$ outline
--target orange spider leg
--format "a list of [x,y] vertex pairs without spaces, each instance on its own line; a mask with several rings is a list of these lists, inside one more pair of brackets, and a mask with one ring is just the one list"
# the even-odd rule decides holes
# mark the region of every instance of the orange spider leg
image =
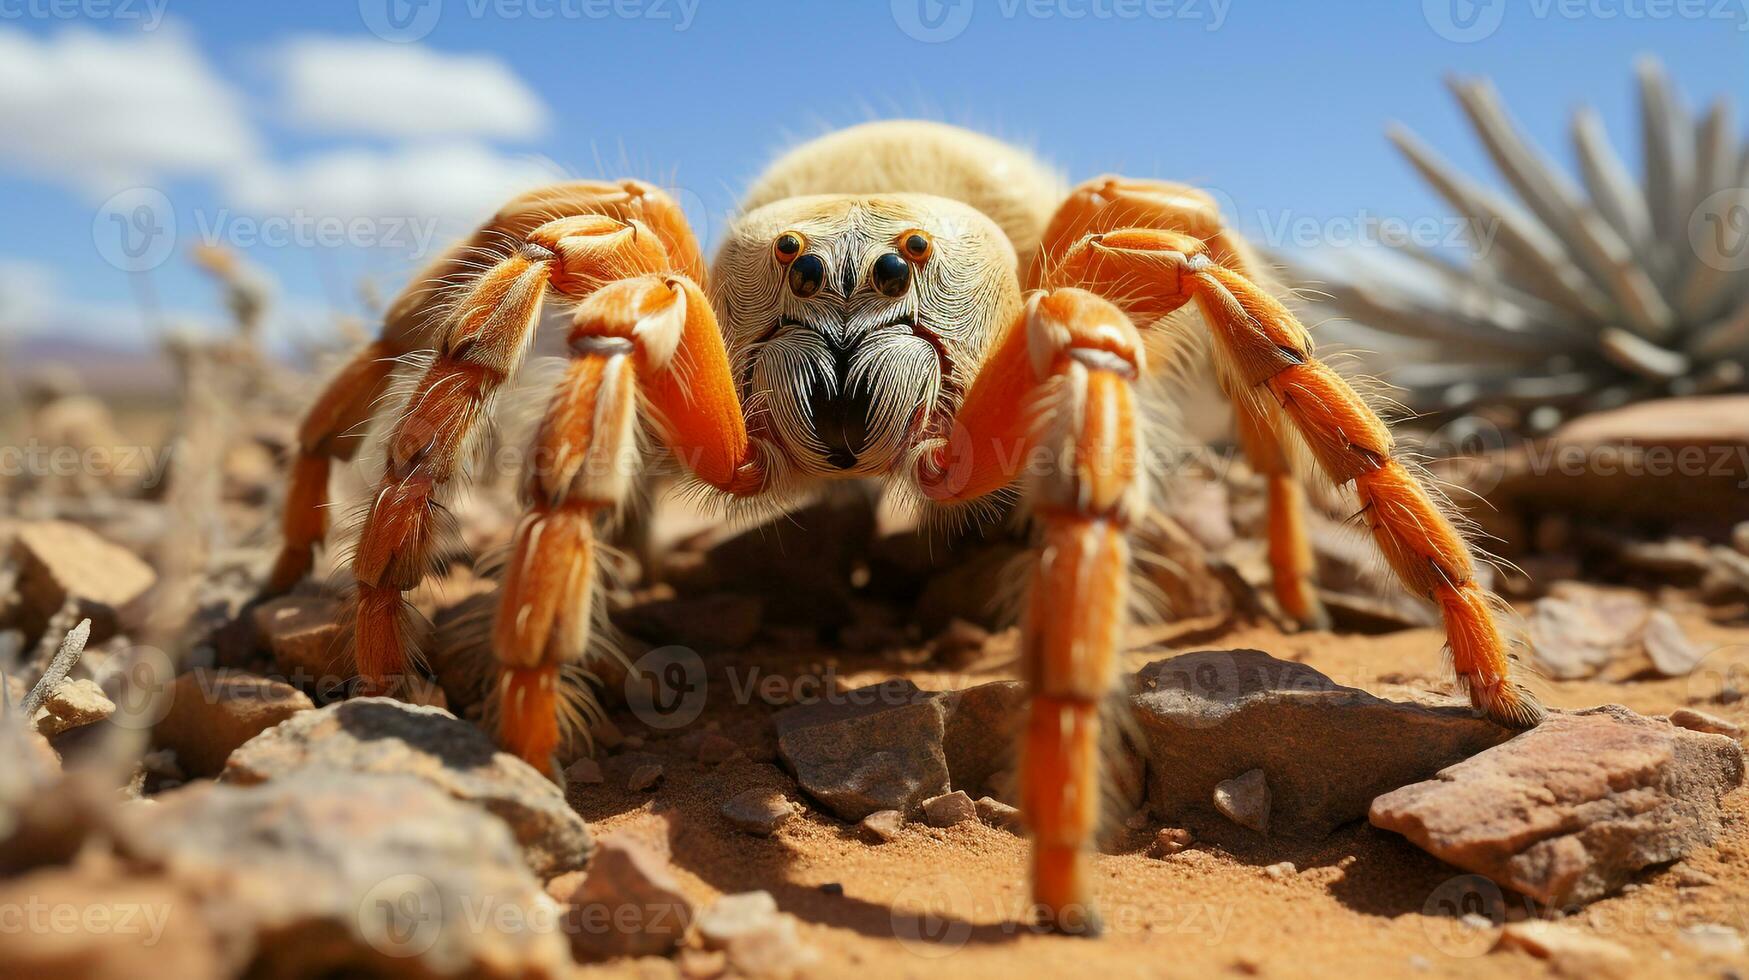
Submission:
[[[1201,240],[1223,264],[1279,296],[1281,291],[1247,242],[1224,226],[1218,205],[1208,194],[1192,186],[1106,175],[1078,185],[1054,214],[1028,278],[1036,285],[1075,284],[1053,274],[1074,246],[1085,237],[1130,228],[1147,228],[1178,232]],[[1288,457],[1276,434],[1274,416],[1257,413],[1253,398],[1227,388],[1228,399],[1234,404],[1240,444],[1247,458],[1266,479],[1268,552],[1273,592],[1284,613],[1305,628],[1328,628],[1328,617],[1314,589],[1315,563],[1309,537],[1304,493],[1290,469]],[[1102,293],[1132,314],[1141,311],[1131,304],[1138,295]]]
[[1048,923],[1065,932],[1097,932],[1087,854],[1099,825],[1101,702],[1111,693],[1127,614],[1129,567],[1128,526],[1140,509],[1142,448],[1136,380],[1142,369],[1142,341],[1129,319],[1111,303],[1080,289],[1062,289],[1034,295],[981,368],[956,419],[957,438],[927,447],[919,462],[919,481],[937,501],[967,500],[1009,484],[1035,448],[1047,451],[1052,465],[1040,467],[1029,484],[1029,499],[1042,524],[1042,552],[1030,582],[1023,628],[1023,669],[1031,700],[1022,746],[1021,810],[1033,837],[1032,894]]
[[499,744],[551,776],[556,772],[553,755],[561,740],[560,668],[589,656],[596,573],[596,522],[614,515],[625,502],[640,464],[636,434],[641,416],[647,417],[670,450],[703,481],[729,493],[750,494],[763,488],[763,469],[747,433],[720,332],[705,295],[693,281],[680,275],[649,275],[614,283],[594,293],[579,306],[569,338],[572,361],[549,401],[532,447],[522,489],[527,511],[518,529],[501,588],[493,629],[493,647],[500,664],[496,715]]
[[412,389],[387,438],[384,473],[366,514],[351,566],[356,583],[355,655],[359,672],[369,686],[380,689],[404,668],[409,651],[402,593],[419,585],[435,550],[440,491],[461,469],[467,449],[497,390],[521,363],[549,287],[577,296],[624,276],[666,268],[669,260],[657,236],[639,224],[601,215],[583,215],[550,221],[533,229],[522,245],[480,276],[450,312],[436,356]]
[[398,358],[435,344],[447,322],[442,312],[475,275],[474,265],[482,256],[500,253],[505,242],[522,243],[538,227],[560,217],[594,214],[644,223],[665,246],[671,265],[692,277],[702,274],[703,260],[677,205],[653,186],[634,180],[615,183],[581,181],[552,185],[529,192],[508,203],[488,222],[425,269],[389,306],[379,338],[367,345],[325,386],[299,427],[299,447],[282,516],[282,545],[265,589],[268,594],[286,592],[311,572],[314,548],[326,538],[328,490],[332,460],[350,461],[364,441],[364,427],[388,386]]
[[1397,576],[1412,591],[1433,601],[1441,609],[1457,675],[1477,708],[1503,724],[1526,728],[1539,722],[1544,711],[1529,693],[1510,679],[1507,647],[1491,611],[1497,601],[1477,584],[1470,549],[1429,491],[1393,454],[1394,442],[1385,424],[1346,381],[1313,355],[1310,334],[1284,306],[1247,278],[1213,259],[1205,242],[1185,234],[1155,229],[1125,229],[1085,237],[1066,252],[1051,278],[1086,286],[1098,293],[1130,296],[1130,307],[1161,316],[1195,300],[1214,335],[1218,363],[1230,391],[1247,393],[1259,418],[1278,410],[1304,439],[1323,472],[1337,485],[1353,482],[1373,537]]

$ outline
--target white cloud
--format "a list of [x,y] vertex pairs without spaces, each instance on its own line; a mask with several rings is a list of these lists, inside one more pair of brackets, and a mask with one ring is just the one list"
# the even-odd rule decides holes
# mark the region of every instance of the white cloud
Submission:
[[233,167],[257,155],[256,138],[233,88],[213,73],[193,43],[180,31],[164,28],[147,34],[107,36],[75,28],[39,39],[15,29],[0,30],[0,161],[34,176],[68,183],[97,195],[162,175],[206,174]]
[[283,88],[281,95],[284,110],[294,123],[318,130],[402,138],[458,137],[526,138],[538,135],[547,125],[548,111],[541,99],[501,62],[493,57],[449,54],[412,44],[396,44],[375,40],[305,37],[287,42],[276,58]]
[[[407,220],[406,234],[425,233],[431,219],[437,221],[434,231],[442,239],[470,230],[516,193],[563,177],[554,165],[537,159],[508,156],[472,142],[406,146],[386,151],[356,148],[331,151],[286,164],[262,162],[236,173],[225,187],[225,198],[241,209],[259,215],[297,216],[301,219],[355,218]],[[401,236],[384,221],[367,232],[382,237]]]

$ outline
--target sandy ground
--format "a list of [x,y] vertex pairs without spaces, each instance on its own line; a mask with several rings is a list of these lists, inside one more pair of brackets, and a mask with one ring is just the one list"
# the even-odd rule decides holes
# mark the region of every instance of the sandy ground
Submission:
[[[689,894],[701,902],[723,893],[765,888],[802,921],[803,939],[821,953],[818,975],[1014,977],[1096,971],[1108,976],[1393,976],[1549,976],[1552,964],[1516,950],[1491,951],[1497,930],[1475,930],[1433,911],[1475,894],[1472,880],[1391,833],[1352,823],[1316,844],[1263,838],[1236,826],[1197,825],[1195,846],[1169,858],[1150,857],[1148,846],[1158,825],[1120,830],[1097,863],[1107,933],[1099,941],[1039,934],[1026,924],[1025,841],[975,822],[943,830],[912,823],[892,842],[871,846],[852,827],[812,808],[765,840],[736,832],[717,812],[723,801],[741,790],[774,782],[770,767],[750,760],[709,769],[694,761],[684,732],[700,726],[747,732],[767,706],[713,695],[696,725],[673,733],[649,731],[623,710],[614,720],[648,740],[642,751],[661,756],[667,776],[655,792],[629,793],[611,765],[605,784],[571,787],[571,801],[599,833],[628,831],[665,845]],[[1727,801],[1727,834],[1715,849],[1643,875],[1640,883],[1579,913],[1569,922],[1631,950],[1637,976],[1739,976],[1749,974],[1749,959],[1708,956],[1681,934],[1686,927],[1719,923],[1749,934],[1749,791],[1740,790]],[[1339,681],[1389,696],[1394,683],[1434,688],[1442,672],[1440,635],[1427,629],[1374,637],[1326,634],[1285,635],[1267,627],[1244,627],[1211,639],[1191,625],[1141,634],[1128,666],[1196,649],[1253,647],[1313,665]],[[1715,651],[1691,678],[1621,683],[1535,681],[1549,705],[1575,708],[1616,701],[1652,715],[1690,704],[1741,719],[1745,706],[1710,703],[1723,669],[1749,666],[1749,628],[1722,626],[1690,614],[1682,618],[1693,640]],[[957,687],[1012,675],[1010,663],[957,675],[898,669],[880,655],[799,662],[790,651],[756,650],[708,660],[712,685],[752,673],[804,679],[828,665],[850,687],[897,674],[927,689]],[[668,961],[647,960],[584,970],[585,974],[668,974],[677,968]],[[1503,901],[1507,919],[1546,915],[1508,892]],[[1298,872],[1278,879],[1263,869],[1287,860]],[[1696,887],[1696,871],[1717,880]]]

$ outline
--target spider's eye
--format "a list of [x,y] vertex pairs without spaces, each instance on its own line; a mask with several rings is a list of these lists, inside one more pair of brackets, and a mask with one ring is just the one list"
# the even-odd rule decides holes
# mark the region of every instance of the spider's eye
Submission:
[[773,244],[774,255],[780,264],[788,265],[801,253],[806,244],[806,239],[798,232],[784,232],[777,237]]
[[826,272],[825,262],[816,254],[804,254],[790,263],[788,278],[789,287],[796,296],[805,299],[813,296],[819,291],[823,284]]
[[913,262],[920,263],[927,261],[933,253],[933,240],[926,232],[914,229],[906,232],[898,237],[897,243],[906,258]]
[[869,280],[876,291],[886,296],[895,298],[904,295],[908,290],[911,279],[911,266],[897,253],[888,252],[882,255],[873,263]]

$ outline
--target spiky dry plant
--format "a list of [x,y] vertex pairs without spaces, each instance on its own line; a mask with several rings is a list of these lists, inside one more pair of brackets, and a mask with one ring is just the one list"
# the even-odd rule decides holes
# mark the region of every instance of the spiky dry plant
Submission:
[[1468,263],[1406,243],[1390,243],[1408,262],[1366,262],[1354,277],[1320,284],[1333,313],[1354,322],[1334,327],[1336,336],[1385,353],[1375,368],[1398,387],[1408,407],[1437,421],[1478,413],[1520,431],[1540,431],[1567,417],[1646,398],[1744,389],[1749,353],[1749,155],[1739,143],[1729,102],[1721,96],[1698,124],[1691,118],[1655,59],[1638,63],[1643,173],[1637,184],[1610,145],[1597,112],[1584,106],[1574,116],[1571,132],[1584,191],[1520,136],[1489,81],[1453,79],[1449,85],[1517,202],[1452,168],[1404,128],[1394,127],[1389,138],[1462,219],[1471,244]]

